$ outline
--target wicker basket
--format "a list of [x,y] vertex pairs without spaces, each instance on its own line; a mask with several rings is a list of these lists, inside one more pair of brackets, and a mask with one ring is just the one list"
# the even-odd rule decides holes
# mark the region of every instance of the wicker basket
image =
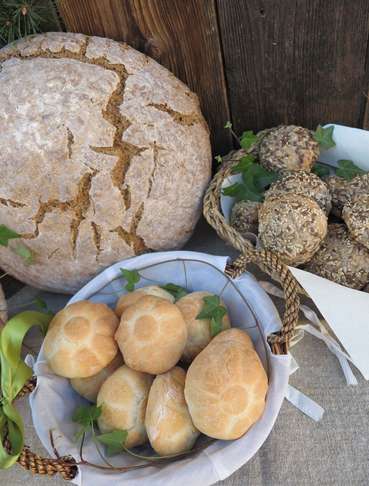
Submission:
[[[270,337],[270,344],[275,354],[286,354],[288,349],[288,344],[297,322],[299,309],[299,301],[297,289],[297,284],[285,265],[281,264],[275,256],[268,252],[258,252],[247,245],[243,247],[243,254],[231,264],[226,266],[226,274],[234,279],[246,271],[246,266],[250,263],[254,263],[263,267],[269,269],[270,273],[277,273],[282,283],[285,295],[286,305],[286,310],[281,331],[277,334]],[[58,473],[66,480],[71,480],[77,475],[77,469],[75,459],[69,456],[60,457],[55,450],[55,458],[44,458],[32,452],[29,447],[25,446],[18,459],[18,463],[24,468],[35,474],[46,475],[52,476]],[[35,388],[36,384],[36,378],[32,378],[27,384],[20,393],[18,398],[25,396]]]

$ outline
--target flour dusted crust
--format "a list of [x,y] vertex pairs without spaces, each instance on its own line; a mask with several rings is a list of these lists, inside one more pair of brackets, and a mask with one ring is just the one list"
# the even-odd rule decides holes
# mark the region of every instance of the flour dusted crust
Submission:
[[143,296],[148,295],[152,295],[169,301],[170,302],[174,303],[174,297],[170,293],[163,289],[158,286],[153,285],[140,288],[134,291],[123,295],[119,298],[115,308],[115,312],[120,319],[123,312],[131,305],[139,301]]
[[327,218],[325,214],[319,206],[314,200],[304,196],[293,193],[288,193],[283,195],[268,198],[263,204],[259,212],[259,236],[263,247],[273,252],[277,253],[284,262],[291,265],[298,265],[306,262],[310,260],[319,247],[327,233]]
[[369,281],[369,250],[350,237],[346,227],[342,224],[329,224],[327,236],[319,249],[305,268],[308,271],[335,282],[348,287],[359,290],[363,288]]
[[145,417],[145,425],[150,443],[154,450],[160,455],[168,455],[183,452],[191,449],[199,435],[199,431],[194,426],[185,401],[184,393],[184,389],[186,373],[181,367],[174,367],[173,369],[163,374],[156,376],[151,387],[149,394]]
[[194,425],[203,433],[214,438],[228,440],[239,438],[259,419],[263,412],[268,384],[267,376],[258,356],[248,335],[242,330],[234,328],[222,332],[216,336],[204,350],[194,359],[187,372],[185,387],[185,397]]
[[22,234],[25,243],[35,254],[35,264],[27,265],[9,249],[0,247],[0,265],[14,276],[32,285],[56,291],[73,292],[103,268],[118,260],[150,250],[162,250],[181,247],[189,237],[200,214],[202,196],[211,175],[211,155],[208,130],[200,111],[197,97],[167,70],[149,58],[126,45],[107,39],[68,33],[50,33],[30,37],[0,51],[0,118],[2,130],[0,141],[0,166],[2,178],[0,193],[0,222]]

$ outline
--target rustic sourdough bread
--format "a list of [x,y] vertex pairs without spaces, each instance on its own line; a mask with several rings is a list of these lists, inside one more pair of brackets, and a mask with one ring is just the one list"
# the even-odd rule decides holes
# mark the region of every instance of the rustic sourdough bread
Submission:
[[200,215],[202,197],[211,175],[211,153],[207,126],[201,114],[197,97],[167,70],[151,59],[128,46],[108,39],[69,33],[50,33],[30,37],[0,50],[0,170],[2,179],[0,193],[0,221],[22,235],[35,256],[35,264],[27,265],[8,248],[0,248],[0,266],[24,282],[49,290],[73,292],[103,268],[121,259],[148,251],[179,248],[187,241]]

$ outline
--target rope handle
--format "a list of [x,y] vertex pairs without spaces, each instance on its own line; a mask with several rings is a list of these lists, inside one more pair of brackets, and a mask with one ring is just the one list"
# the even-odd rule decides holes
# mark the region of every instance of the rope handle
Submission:
[[257,250],[251,242],[241,236],[241,234],[227,223],[224,216],[221,211],[220,206],[221,189],[224,180],[232,174],[232,168],[247,152],[241,149],[230,153],[225,159],[225,163],[213,178],[207,190],[204,198],[203,213],[207,221],[216,231],[219,236],[224,240],[231,243],[236,249],[240,251],[241,255],[232,265],[238,276],[246,270],[247,264],[254,263],[267,273],[275,280],[280,281],[285,297],[285,309],[283,317],[282,328],[278,334],[274,334],[269,337],[269,341],[272,347],[273,352],[277,354],[285,354],[288,350],[288,345],[298,321],[299,310],[300,306],[299,291],[299,285],[286,265],[273,253],[265,250]]

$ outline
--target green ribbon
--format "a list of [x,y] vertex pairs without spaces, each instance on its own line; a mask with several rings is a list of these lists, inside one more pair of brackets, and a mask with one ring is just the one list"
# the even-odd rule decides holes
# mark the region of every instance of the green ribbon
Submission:
[[[16,462],[24,446],[24,427],[22,418],[13,404],[13,402],[25,384],[32,376],[32,370],[24,362],[21,357],[21,350],[23,341],[26,334],[33,326],[39,326],[44,334],[53,315],[35,311],[25,311],[15,316],[6,323],[0,334],[0,354],[1,376],[0,380],[2,397],[0,401],[0,469],[10,468]],[[3,443],[6,431],[11,448],[9,454],[6,450]]]

